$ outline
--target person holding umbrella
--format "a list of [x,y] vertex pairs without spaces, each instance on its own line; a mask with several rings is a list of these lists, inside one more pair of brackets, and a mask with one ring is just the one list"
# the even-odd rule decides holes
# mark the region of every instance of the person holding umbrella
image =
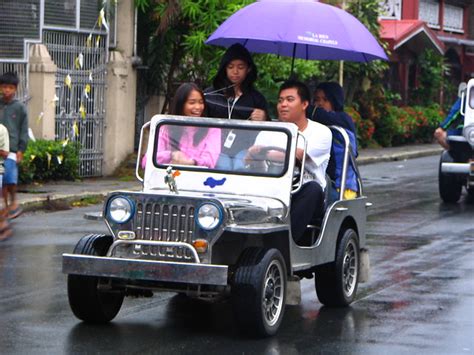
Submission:
[[[227,49],[221,60],[218,71],[213,81],[213,86],[205,90],[205,94],[209,117],[261,121],[267,120],[268,116],[267,111],[267,102],[265,98],[259,91],[254,88],[254,83],[257,78],[257,68],[248,50],[240,44],[234,44]],[[255,137],[239,137],[233,130],[223,133],[223,150],[216,167],[223,169],[236,170],[244,168],[243,160],[247,148],[252,145]]]

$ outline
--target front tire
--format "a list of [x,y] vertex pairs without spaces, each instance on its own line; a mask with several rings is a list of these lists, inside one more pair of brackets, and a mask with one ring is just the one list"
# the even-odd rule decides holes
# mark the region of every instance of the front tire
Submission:
[[[68,277],[68,295],[70,307],[76,317],[86,322],[97,323],[105,323],[110,321],[116,316],[120,309],[124,298],[124,292],[119,291],[113,292],[100,291],[98,288],[100,278],[93,276],[74,275],[70,274]],[[105,256],[113,240],[111,236],[92,234],[83,237],[77,244],[74,250],[74,254]]]
[[244,251],[240,258],[238,267],[234,275],[234,279],[232,287],[232,304],[236,320],[240,329],[244,332],[250,335],[264,337],[274,335],[277,331],[282,321],[284,313],[286,301],[287,276],[285,262],[280,252],[276,249],[265,250],[261,248],[249,248]]
[[358,237],[357,233],[351,228],[341,229],[340,236],[341,236],[336,249],[336,260],[331,263],[323,265],[317,268],[315,274],[315,285],[318,298],[323,305],[330,306],[334,306],[338,307],[350,305],[355,299],[358,283],[359,275],[360,255]]
[[438,179],[439,177],[439,193],[442,200],[446,203],[456,203],[460,198],[462,191],[462,184],[458,178],[455,174],[443,173],[441,170],[441,166],[443,162],[453,162],[453,158],[451,156],[448,151],[443,151],[440,159],[439,170]]

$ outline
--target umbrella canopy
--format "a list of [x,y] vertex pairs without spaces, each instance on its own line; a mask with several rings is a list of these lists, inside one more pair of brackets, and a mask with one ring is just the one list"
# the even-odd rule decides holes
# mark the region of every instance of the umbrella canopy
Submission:
[[316,60],[343,60],[361,62],[367,62],[378,59],[388,59],[384,51],[373,36],[363,24],[352,15],[336,7],[310,0],[261,0],[246,6],[229,17],[208,39],[205,43],[227,47],[235,43],[242,43],[249,51],[257,53],[270,53],[289,57]]

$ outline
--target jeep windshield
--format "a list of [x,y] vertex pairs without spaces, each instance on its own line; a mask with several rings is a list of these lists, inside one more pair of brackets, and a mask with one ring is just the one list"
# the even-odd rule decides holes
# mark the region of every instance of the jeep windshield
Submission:
[[159,168],[164,169],[170,166],[184,170],[204,170],[227,174],[257,175],[278,177],[284,175],[288,166],[288,155],[290,143],[290,132],[283,128],[267,127],[263,125],[239,126],[214,124],[212,119],[209,123],[169,122],[160,122],[156,128],[153,156],[154,165]]

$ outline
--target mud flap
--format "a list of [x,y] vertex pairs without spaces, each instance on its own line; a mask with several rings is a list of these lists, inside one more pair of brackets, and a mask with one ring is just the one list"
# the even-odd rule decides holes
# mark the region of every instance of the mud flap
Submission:
[[300,279],[299,277],[294,275],[295,276],[289,277],[288,276],[287,284],[286,305],[296,306],[300,304],[301,302],[301,294]]
[[370,277],[370,264],[369,251],[366,249],[361,249],[360,252],[360,259],[359,278],[359,282],[361,283],[368,282]]

